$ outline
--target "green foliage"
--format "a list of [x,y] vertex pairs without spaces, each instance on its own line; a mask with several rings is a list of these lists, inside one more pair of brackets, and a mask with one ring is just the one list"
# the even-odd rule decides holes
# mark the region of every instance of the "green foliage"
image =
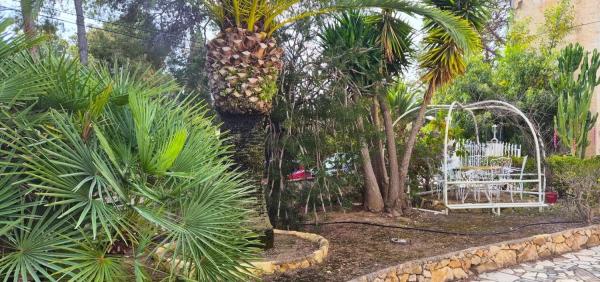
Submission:
[[369,17],[367,15],[357,11],[345,12],[335,17],[335,21],[324,28],[319,35],[323,49],[323,55],[331,59],[336,68],[343,72],[347,73],[358,87],[363,87],[371,84],[381,78],[381,72],[384,57],[383,50],[378,47],[377,40],[379,32],[376,25],[369,21]]
[[165,67],[165,60],[171,51],[171,46],[166,42],[157,41],[157,37],[161,32],[156,27],[148,15],[141,13],[134,23],[118,21],[106,24],[102,27],[108,31],[97,29],[90,30],[87,35],[90,55],[95,59],[112,65],[118,61],[126,59],[131,61],[132,63],[141,65],[145,67],[151,67],[155,69],[159,69]]
[[581,159],[573,156],[562,156],[554,155],[547,159],[549,165],[552,173],[551,184],[553,188],[573,201],[582,219],[591,224],[595,216],[595,211],[600,205],[600,158]]
[[[535,157],[528,157],[525,166],[525,172],[532,172],[536,171],[536,161]],[[512,163],[513,167],[521,168],[523,164],[524,157],[512,157]]]
[[[460,48],[473,49],[477,44],[475,33],[467,23],[451,13],[441,11],[430,6],[402,0],[335,0],[321,1],[323,5],[321,9],[305,11],[298,14],[287,15],[300,0],[275,0],[271,1],[249,0],[230,0],[226,1],[204,0],[206,6],[211,17],[222,30],[233,27],[243,28],[251,31],[264,32],[269,36],[278,29],[288,24],[316,15],[342,10],[378,8],[400,12],[410,16],[417,15],[430,19],[434,22],[457,43]],[[283,15],[288,17],[278,20]],[[381,42],[393,42],[387,40]],[[395,45],[399,48],[402,45]]]
[[450,12],[460,18],[469,25],[470,31],[465,33],[465,38],[470,44],[461,44],[447,32],[443,28],[439,23],[425,19],[425,28],[427,34],[423,41],[425,45],[423,53],[419,59],[420,68],[426,70],[421,79],[429,85],[431,91],[448,82],[458,75],[463,74],[465,70],[464,55],[476,52],[481,48],[481,43],[480,38],[477,32],[481,29],[489,16],[489,12],[486,6],[480,0],[463,0],[459,1],[449,0],[440,0],[436,1],[429,1],[432,5],[442,10]]
[[[421,130],[415,146],[414,152],[409,169],[409,177],[411,181],[410,185],[413,187],[419,187],[425,181],[425,186],[433,184],[429,182],[436,175],[440,173],[438,170],[443,159],[444,133],[446,124],[444,112],[438,112]],[[456,139],[463,137],[463,130],[459,127],[454,127],[449,130],[449,138]],[[418,189],[410,189],[412,191]]]
[[[583,158],[585,154],[585,150],[589,144],[588,133],[593,127],[597,119],[598,114],[591,115],[590,108],[595,87],[600,84],[597,74],[598,69],[600,66],[600,54],[595,48],[590,59],[590,52],[584,52],[583,47],[578,44],[570,44],[561,51],[558,61],[559,75],[551,84],[553,90],[559,95],[558,102],[558,110],[554,119],[554,125],[563,144],[570,149],[571,155]],[[577,72],[577,79],[574,78]]]
[[539,27],[539,32],[545,34],[545,40],[542,41],[543,47],[548,50],[554,49],[562,40],[565,37],[574,29],[573,24],[575,17],[574,7],[571,0],[560,0],[557,4],[549,8],[544,11],[545,24]]
[[[504,101],[513,104],[524,112],[538,128],[546,149],[553,149],[553,119],[557,110],[558,93],[552,90],[551,83],[557,74],[556,50],[549,48],[536,48],[549,40],[548,33],[532,34],[529,29],[530,21],[526,19],[522,21],[513,21],[507,34],[505,46],[494,62],[485,62],[481,56],[472,56],[468,59],[465,74],[453,80],[452,84],[445,87],[437,97],[436,103],[448,104],[455,100],[466,103],[492,99]],[[528,134],[523,134],[521,129],[528,130],[522,120],[510,116],[492,117],[481,116],[479,122],[481,128],[488,128],[493,124],[508,124],[510,128],[504,128],[502,132],[504,140],[522,143],[529,149],[533,149],[533,141]],[[553,30],[561,26],[573,26],[572,17],[557,17],[552,25],[550,19],[540,25],[562,36],[552,39],[560,43],[567,34]],[[473,134],[470,117],[458,118],[458,124]]]
[[[246,280],[251,276],[243,264],[256,255],[254,236],[244,225],[248,224],[251,186],[240,174],[230,170],[229,151],[219,138],[217,128],[206,114],[205,106],[177,93],[179,88],[161,73],[131,69],[127,66],[108,68],[102,65],[82,66],[71,59],[43,49],[43,58],[35,61],[24,51],[21,37],[5,38],[0,46],[0,75],[10,75],[14,66],[28,76],[19,77],[22,89],[17,82],[2,90],[0,125],[3,129],[0,133],[2,176],[0,183],[0,243],[2,250],[0,261],[0,275],[4,280],[67,281],[149,281],[149,271],[155,272],[161,260],[169,267],[162,277],[172,279],[189,279],[197,281],[223,281]],[[170,253],[159,258],[155,258],[155,249],[165,245],[174,246]],[[183,263],[176,267],[175,259]]]
[[394,117],[395,117],[398,122],[402,119],[405,118],[409,111],[416,109],[420,105],[421,101],[420,93],[406,84],[402,81],[397,81],[393,84],[388,86],[386,92],[386,97],[389,104]]
[[37,206],[23,210],[23,222],[8,232],[0,237],[0,243],[3,249],[2,258],[0,258],[0,273],[4,277],[3,281],[18,280],[28,281],[32,280],[39,281],[44,280],[57,281],[60,275],[55,272],[68,267],[66,261],[71,255],[68,248],[76,248],[81,234],[73,228],[73,218],[69,217],[60,218],[56,209]]

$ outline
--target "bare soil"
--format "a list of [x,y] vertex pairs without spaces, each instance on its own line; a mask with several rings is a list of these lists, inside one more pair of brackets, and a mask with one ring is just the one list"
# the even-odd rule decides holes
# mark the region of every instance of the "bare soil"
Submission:
[[318,244],[299,238],[295,236],[280,234],[275,234],[274,239],[274,247],[266,251],[262,255],[265,260],[272,261],[288,261],[295,258],[299,258],[310,254],[319,248]]
[[[358,210],[342,212],[329,212],[318,216],[322,222],[357,221],[390,225],[414,227],[466,233],[471,235],[462,236],[357,224],[306,225],[304,231],[320,234],[330,241],[329,257],[322,264],[306,269],[263,277],[264,281],[344,281],[410,260],[442,254],[471,247],[547,233],[583,226],[583,223],[559,223],[518,228],[523,225],[544,222],[579,221],[572,211],[557,205],[540,212],[536,209],[504,209],[501,216],[495,216],[491,212],[478,210],[450,212],[450,215],[436,215],[432,213],[414,211],[402,218],[393,218]],[[410,240],[410,244],[402,245],[391,241],[392,237]],[[488,233],[507,231],[511,232],[494,235]]]

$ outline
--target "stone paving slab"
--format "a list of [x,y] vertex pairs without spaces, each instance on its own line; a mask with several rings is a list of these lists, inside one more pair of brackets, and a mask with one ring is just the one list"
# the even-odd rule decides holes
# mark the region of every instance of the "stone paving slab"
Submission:
[[600,246],[572,253],[568,253],[555,258],[528,263],[523,263],[517,266],[512,267],[493,272],[485,273],[479,275],[469,281],[494,282],[522,282],[541,281],[572,282],[581,281],[600,282]]

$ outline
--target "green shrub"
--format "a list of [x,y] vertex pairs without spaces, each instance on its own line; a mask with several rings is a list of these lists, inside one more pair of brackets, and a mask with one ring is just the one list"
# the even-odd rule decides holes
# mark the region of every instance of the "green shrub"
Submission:
[[[224,146],[204,106],[179,93],[172,80],[164,81],[164,75],[147,71],[136,72],[124,67],[110,69],[99,66],[84,67],[75,60],[42,50],[40,59],[34,59],[14,40],[3,39],[0,45],[0,79],[5,85],[0,90],[0,187],[0,276],[5,281],[149,281],[156,279],[206,281],[241,281],[251,279],[244,263],[256,255],[254,234],[244,227],[248,224],[251,187],[241,174],[232,171],[228,149]],[[157,249],[166,245],[174,247],[160,258],[155,256]],[[167,271],[156,269],[161,264]],[[27,75],[13,74],[16,70]]]
[[600,157],[586,159],[582,159],[572,156],[552,156],[547,160],[551,170],[551,175],[550,182],[551,186],[574,203],[580,215],[586,222],[591,223],[594,217],[594,212],[600,205]]
[[[525,165],[525,172],[537,172],[536,167],[536,160],[534,156],[529,156]],[[515,167],[521,168],[523,163],[524,157],[512,157],[512,166]]]
[[562,196],[566,196],[568,191],[568,187],[562,181],[560,176],[567,172],[571,171],[576,170],[581,166],[588,166],[600,169],[600,157],[596,157],[587,159],[580,159],[580,158],[567,155],[552,155],[546,159],[548,166],[550,170],[550,175],[548,179],[548,186],[552,189],[557,192]]

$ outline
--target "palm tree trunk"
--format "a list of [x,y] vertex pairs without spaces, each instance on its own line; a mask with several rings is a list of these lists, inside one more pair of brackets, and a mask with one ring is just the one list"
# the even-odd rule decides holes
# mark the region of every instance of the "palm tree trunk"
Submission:
[[247,173],[247,177],[253,180],[257,188],[255,192],[256,204],[252,207],[256,212],[250,227],[254,230],[259,233],[259,239],[266,249],[273,247],[273,229],[268,216],[266,201],[262,187],[262,181],[265,170],[265,150],[264,146],[265,142],[266,134],[265,124],[266,116],[262,115],[235,114],[219,112],[219,116],[222,123],[221,128],[228,133],[228,143],[232,148],[233,152],[232,156],[236,169]]
[[389,191],[388,196],[386,199],[386,210],[393,213],[394,209],[397,205],[398,200],[404,200],[399,198],[404,198],[404,193],[400,193],[400,177],[395,138],[393,127],[393,122],[389,107],[381,94],[377,96],[383,117],[385,134],[386,136],[386,142],[390,172]]
[[77,35],[77,44],[79,53],[79,57],[80,61],[83,65],[87,65],[88,61],[88,45],[85,26],[85,20],[84,13],[82,5],[82,0],[74,0],[74,4],[76,13]]
[[[388,197],[389,189],[389,178],[385,162],[385,151],[384,147],[383,142],[381,138],[377,138],[372,142],[375,143],[376,149],[373,160],[374,166],[374,170],[378,183],[384,202],[385,202]],[[378,101],[374,98],[371,108],[371,112],[373,123],[379,132],[381,127],[381,123],[379,115],[379,110]]]
[[[400,170],[399,189],[399,194],[404,196],[405,192],[406,181],[408,174],[408,170],[413,151],[417,136],[424,122],[424,119],[427,108],[431,101],[436,87],[432,84],[430,84],[425,94],[423,101],[417,114],[416,120],[413,122],[409,137],[406,143],[403,158],[401,164]],[[402,210],[408,208],[408,203],[405,197],[402,197],[405,199],[400,198],[392,204],[394,204],[393,208],[398,210]]]
[[[373,168],[368,146],[366,141],[362,136],[360,141],[361,147],[360,151],[363,165],[363,174],[365,183],[364,202],[364,208],[372,212],[379,212],[383,211],[384,205],[383,199],[377,181]],[[359,117],[357,121],[357,126],[360,131],[364,131],[364,127],[362,117]]]
[[[35,24],[36,20],[35,5],[36,5],[35,0],[21,0],[20,5],[21,13],[23,21],[23,30],[25,34],[31,37],[35,37],[37,32]],[[33,55],[37,54],[37,47],[33,46],[30,50]]]

